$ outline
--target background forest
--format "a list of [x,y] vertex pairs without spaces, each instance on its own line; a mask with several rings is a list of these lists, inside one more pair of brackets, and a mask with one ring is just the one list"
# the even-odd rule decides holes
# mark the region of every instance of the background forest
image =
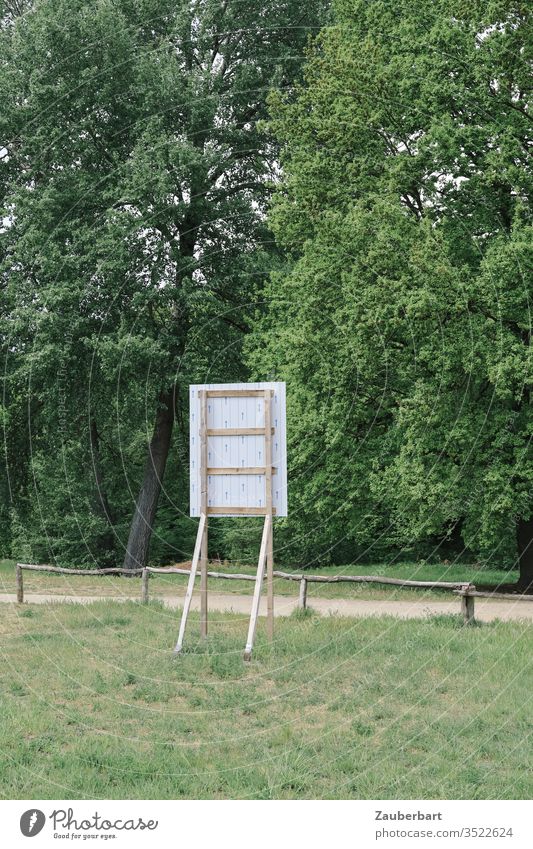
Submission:
[[[188,386],[191,382],[281,379],[287,382],[290,517],[276,523],[276,561],[298,567],[413,558],[456,558],[512,568],[519,561],[522,586],[533,583],[533,499],[531,313],[531,70],[533,46],[530,4],[516,0],[313,0],[5,0],[0,5],[0,341],[2,348],[1,418],[5,473],[0,478],[0,556],[64,565],[169,563],[189,557],[197,527],[188,516]],[[219,520],[212,525],[212,557],[255,558],[256,523]]]

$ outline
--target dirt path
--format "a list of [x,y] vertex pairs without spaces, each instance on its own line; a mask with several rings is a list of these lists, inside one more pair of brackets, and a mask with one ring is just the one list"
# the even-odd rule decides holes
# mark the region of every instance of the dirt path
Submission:
[[[308,606],[323,615],[339,615],[352,617],[388,615],[403,618],[417,618],[438,614],[456,614],[460,612],[460,600],[435,601],[417,600],[406,601],[390,600],[367,600],[327,599],[314,597]],[[477,598],[475,604],[475,615],[480,621],[507,620],[524,620],[533,622],[533,602],[483,599]],[[102,601],[138,601],[139,597],[119,596],[65,596],[28,593],[25,597],[25,602],[31,604],[62,603],[67,602],[85,604]],[[221,612],[231,612],[249,617],[252,597],[244,595],[209,593],[209,608]],[[275,616],[287,616],[297,607],[297,597],[276,596],[275,601]],[[173,609],[180,608],[183,603],[183,596],[157,598],[167,607]],[[0,603],[13,603],[17,600],[15,594],[0,594]],[[199,595],[194,595],[191,606],[193,610],[199,610]],[[261,601],[260,615],[266,615],[266,598]]]

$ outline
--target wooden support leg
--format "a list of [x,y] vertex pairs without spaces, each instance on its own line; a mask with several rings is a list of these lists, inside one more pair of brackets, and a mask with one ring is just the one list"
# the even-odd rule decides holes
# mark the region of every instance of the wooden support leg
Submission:
[[267,513],[270,517],[267,545],[267,634],[268,640],[273,641],[274,625],[274,600],[273,577],[273,548],[272,497],[272,440],[271,431],[272,420],[271,399],[272,395],[271,390],[265,390],[264,397],[265,450],[265,504]]
[[269,640],[273,642],[274,630],[274,595],[273,572],[273,530],[272,519],[270,516],[270,525],[267,546],[267,635]]
[[202,513],[200,519],[192,562],[184,603],[180,625],[178,640],[174,650],[175,653],[179,653],[182,648],[185,630],[194,587],[194,583],[197,571],[200,556],[200,552],[207,520],[206,515]]
[[200,619],[200,635],[203,639],[207,638],[208,628],[208,536],[208,521],[206,517],[202,539],[200,559],[201,577],[200,604],[201,606]]
[[272,527],[272,518],[268,513],[265,518],[255,584],[247,640],[244,655],[244,661],[250,661],[255,637],[262,585],[264,579],[265,567],[269,535]]

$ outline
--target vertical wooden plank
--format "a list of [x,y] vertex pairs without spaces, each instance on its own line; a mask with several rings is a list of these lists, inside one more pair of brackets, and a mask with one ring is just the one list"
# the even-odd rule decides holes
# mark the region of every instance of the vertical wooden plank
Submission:
[[179,653],[182,648],[186,625],[194,587],[195,577],[196,577],[202,542],[204,535],[205,525],[207,520],[206,515],[202,513],[200,518],[189,578],[186,592],[180,625],[178,640],[175,647],[174,652]]
[[144,604],[148,602],[149,593],[148,588],[149,577],[150,573],[149,573],[147,568],[143,568],[142,573],[141,596],[141,600]]
[[189,388],[190,422],[189,447],[190,456],[189,460],[190,466],[190,515],[195,517],[200,515],[200,507],[199,498],[200,488],[198,472],[199,468],[199,447],[197,429],[198,418],[197,387],[190,384]]
[[307,606],[307,579],[303,576],[300,582],[299,599],[298,608],[305,610]]
[[271,412],[272,408],[271,399],[271,388],[264,390],[264,414],[265,436],[265,503],[267,514],[270,518],[267,545],[267,634],[269,640],[273,641],[274,623],[273,553],[272,493],[272,436],[271,432],[272,420]]
[[16,572],[17,594],[17,603],[22,604],[24,600],[23,587],[23,572],[22,568],[20,564],[16,564]]
[[207,623],[208,617],[208,550],[207,489],[208,485],[207,474],[207,398],[206,391],[201,391],[200,398],[200,437],[201,441],[200,460],[201,500],[201,512],[204,517],[204,526],[201,543],[200,563],[201,577],[200,600],[200,634],[202,638],[207,638],[208,627]]
[[286,459],[286,429],[285,414],[286,400],[285,383],[275,383],[272,403],[272,424],[274,428],[273,443],[273,465],[277,470],[273,477],[273,505],[277,510],[277,516],[287,516],[287,482]]
[[264,577],[267,548],[271,528],[272,516],[267,514],[265,518],[255,584],[247,640],[244,655],[244,661],[250,661],[255,637],[262,585]]

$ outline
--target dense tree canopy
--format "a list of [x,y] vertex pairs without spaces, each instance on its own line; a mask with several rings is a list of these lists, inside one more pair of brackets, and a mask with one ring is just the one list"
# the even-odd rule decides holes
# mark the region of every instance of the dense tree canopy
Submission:
[[284,178],[270,218],[278,240],[292,258],[290,272],[274,276],[270,289],[271,308],[252,340],[250,356],[258,371],[266,347],[273,367],[288,380],[292,411],[292,454],[295,459],[295,505],[288,538],[295,549],[308,553],[351,549],[362,553],[423,540],[437,544],[462,541],[472,552],[512,564],[518,539],[523,584],[533,580],[533,557],[526,554],[533,537],[531,366],[531,124],[529,113],[531,58],[531,14],[527,4],[510,0],[494,2],[336,0],[334,24],[324,29],[311,51],[304,84],[294,94],[273,97],[273,125],[282,143]]
[[[278,527],[278,559],[307,564],[437,550],[521,566],[521,585],[533,583],[533,502],[531,316],[531,11],[520,0],[337,0],[323,29],[325,2],[229,0],[38,0],[34,3],[5,2],[0,37],[0,194],[3,209],[0,233],[0,336],[4,360],[1,414],[7,475],[0,483],[0,544],[5,552],[66,563],[118,563],[134,568],[150,557],[165,561],[189,549],[194,529],[187,517],[186,389],[190,381],[277,377],[288,381],[291,513]],[[212,540],[222,554],[246,553],[257,528],[229,523]]]
[[[240,348],[254,294],[275,257],[263,218],[277,150],[259,119],[266,117],[266,97],[270,87],[284,87],[297,73],[309,31],[316,32],[319,3],[298,4],[292,0],[200,0],[193,2],[154,0],[38,0],[27,14],[17,16],[10,7],[0,41],[0,137],[3,147],[0,180],[5,226],[0,236],[2,295],[2,341],[7,366],[5,386],[7,466],[11,490],[13,544],[37,559],[115,561],[126,547],[125,565],[131,567],[145,563],[175,420],[186,421],[187,384],[196,379],[237,377],[243,373]],[[186,506],[185,469],[173,453],[170,487],[158,518],[174,528],[174,543],[186,549],[190,522],[175,518]]]

